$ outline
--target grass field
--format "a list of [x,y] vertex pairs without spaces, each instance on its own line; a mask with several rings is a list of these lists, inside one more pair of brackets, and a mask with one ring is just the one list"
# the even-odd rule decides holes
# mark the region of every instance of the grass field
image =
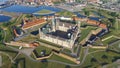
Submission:
[[11,68],[12,64],[8,56],[4,55],[5,54],[0,54],[2,58],[2,66],[0,68]]
[[[60,68],[65,68],[65,65],[57,63],[51,62],[39,62],[33,61],[28,58],[27,57],[27,56],[21,54],[21,55],[18,56],[16,60],[17,60],[18,64],[20,67],[20,68],[24,68],[22,67],[27,68],[35,68],[33,67],[38,68],[57,68],[55,67]],[[63,58],[56,55],[53,55],[50,59],[54,60],[63,61],[68,63],[72,63],[72,62]],[[18,61],[19,61],[19,62],[18,63]],[[25,64],[25,65],[24,66],[24,64]]]
[[63,11],[56,13],[61,16],[66,16],[71,17],[76,14],[73,13],[68,11]]
[[113,35],[120,37],[120,21],[118,22],[116,22],[113,26],[113,28],[109,28],[110,31],[111,32],[101,37],[101,39],[106,38]]
[[79,42],[80,42],[87,37],[88,34],[93,30],[97,29],[98,28],[91,26],[90,26],[86,27],[86,28],[81,30],[81,36],[79,40]]
[[[22,68],[34,68],[34,66],[37,68],[68,68],[66,67],[75,68],[87,68],[87,67],[91,68],[98,67],[96,68],[103,66],[103,65],[108,63],[108,64],[113,62],[111,61],[113,61],[115,57],[119,57],[119,54],[115,53],[116,52],[106,51],[101,51],[99,52],[93,53],[88,55],[85,60],[82,66],[78,66],[74,67],[68,65],[58,64],[60,63],[48,62],[39,62],[33,61],[26,56],[22,54],[18,56],[16,60],[17,60],[18,64],[17,63],[17,67]],[[74,63],[64,58],[60,57],[56,55],[53,55],[50,59],[64,62],[69,63]],[[6,65],[2,68],[6,67],[7,68],[11,68],[11,66],[15,66],[15,65],[10,63],[9,59],[6,59],[9,57],[4,57],[3,60],[7,61],[4,63],[8,65]],[[98,50],[96,49],[91,49],[90,47],[89,52],[93,52]],[[84,49],[86,48],[83,48],[81,56],[82,55],[84,55]],[[1,47],[3,49],[6,47]],[[95,59],[93,62],[93,57]],[[102,56],[105,55],[105,57]],[[10,48],[5,48],[8,49]],[[13,55],[12,53],[11,55]]]
[[110,38],[102,42],[107,45],[108,44],[112,42],[113,41],[117,40],[117,38],[113,37]]
[[120,66],[120,64],[118,63],[114,63],[106,65],[107,68],[119,68]]
[[[20,68],[35,68],[33,67],[40,68],[47,68],[47,63],[38,62],[30,60],[28,57],[22,54],[18,56],[16,60],[18,60],[16,61],[21,60],[17,63],[22,67]],[[24,62],[24,63],[23,64],[23,62]],[[25,65],[24,66],[24,64],[25,64]]]
[[40,55],[41,57],[41,53],[44,49],[45,52],[45,55],[49,55],[52,51],[52,49],[42,46],[39,46],[35,49],[39,56]]
[[109,47],[109,48],[118,52],[120,52],[120,42],[114,44],[110,46]]
[[55,55],[53,55],[48,59],[52,60],[50,59],[59,61],[72,64],[76,64],[75,63],[69,60],[59,56],[54,54]]
[[[98,68],[106,64],[112,63],[112,62],[115,56],[116,58],[116,56],[119,57],[119,54],[109,51],[108,52],[104,51],[101,51],[87,55],[86,59],[83,65],[81,66],[80,67],[83,68],[89,68],[87,67],[92,68],[98,67],[96,68]],[[92,50],[90,49],[91,52],[95,50],[92,49]],[[94,61],[93,59],[94,57]],[[78,68],[79,68],[79,67],[78,67]]]
[[48,67],[46,68],[65,68],[65,65],[53,62],[49,62],[51,63],[48,63]]
[[48,44],[57,48],[61,48],[62,47],[58,45],[51,42],[45,40],[39,39],[38,41],[42,42],[43,43]]
[[2,57],[2,62],[3,64],[1,68],[11,68],[12,64],[10,58],[9,60],[10,56],[12,60],[17,54],[17,52],[12,50],[12,49],[9,48],[1,44],[0,45],[0,52],[2,52],[2,54],[0,54]]
[[86,48],[81,48],[80,55],[79,59],[80,57],[80,61],[82,61],[84,56],[84,53]]
[[42,10],[41,10],[35,13],[42,14],[47,14],[52,12],[52,11],[44,9]]
[[14,51],[11,49],[3,45],[0,45],[0,51],[8,54],[13,58],[17,55],[18,52]]

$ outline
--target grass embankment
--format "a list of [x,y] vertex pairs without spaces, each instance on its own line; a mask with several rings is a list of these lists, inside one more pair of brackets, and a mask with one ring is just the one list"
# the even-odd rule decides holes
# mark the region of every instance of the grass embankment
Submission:
[[68,11],[63,11],[56,13],[61,16],[64,16],[71,17],[76,14],[73,13]]
[[54,54],[48,59],[53,60],[54,60],[66,63],[75,64],[75,63],[71,61],[64,58]]
[[109,49],[119,52],[120,52],[120,42],[118,42],[114,44],[110,46],[109,45]]
[[[99,49],[101,50],[96,49],[98,50],[90,48],[89,51],[89,52],[82,66],[79,66],[82,68],[87,68],[87,67],[91,68],[98,67],[96,68],[101,67],[104,65],[112,63],[118,58],[120,58],[118,53],[117,53],[110,51],[103,50]],[[79,67],[75,67],[78,68],[79,68]],[[90,52],[91,54],[89,54]],[[96,52],[95,53],[95,51],[96,51]],[[94,53],[92,53],[92,52],[93,52]]]
[[113,37],[110,38],[102,42],[107,45],[108,44],[116,40],[119,40],[117,38]]
[[2,57],[2,67],[0,68],[11,68],[12,64],[13,64],[10,59],[14,59],[18,52],[15,51],[8,47],[1,44],[0,45],[0,52],[3,52],[0,54]]
[[2,66],[0,68],[10,68],[12,65],[11,61],[8,56],[4,55],[5,54],[0,54],[0,55],[2,58]]
[[15,51],[8,47],[4,45],[0,44],[0,51],[8,54],[12,57],[14,58],[17,54],[18,52]]
[[40,46],[42,45],[38,46],[35,50],[38,54],[39,56],[43,56],[41,54],[42,51],[45,51],[45,55],[49,55],[52,51],[53,50],[44,46]]
[[81,35],[79,41],[80,42],[87,37],[87,36],[91,31],[96,29],[96,27],[88,26],[86,28],[81,30]]
[[48,63],[47,62],[45,63],[33,61],[31,60],[26,56],[22,54],[18,56],[16,60],[16,62],[19,62],[15,65],[18,66],[19,64],[20,68],[35,68],[33,67],[38,68],[47,68]]
[[47,14],[52,12],[52,11],[44,9],[42,10],[41,10],[35,13],[42,14]]

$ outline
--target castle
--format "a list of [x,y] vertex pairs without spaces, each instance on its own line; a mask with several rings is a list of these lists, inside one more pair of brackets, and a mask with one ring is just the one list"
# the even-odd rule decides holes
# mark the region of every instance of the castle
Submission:
[[52,22],[47,24],[41,28],[39,29],[39,33],[40,39],[48,41],[54,43],[63,47],[71,49],[71,47],[72,49],[78,36],[80,32],[80,24],[79,20],[78,22],[72,19],[73,18],[61,17],[52,17]]

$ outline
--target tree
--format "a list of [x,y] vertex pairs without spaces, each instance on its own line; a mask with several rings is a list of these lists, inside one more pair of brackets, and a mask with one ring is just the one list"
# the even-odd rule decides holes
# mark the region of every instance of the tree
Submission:
[[113,26],[116,22],[116,18],[109,18],[108,20],[110,21]]
[[68,65],[66,65],[65,68],[72,68]]
[[112,12],[109,14],[113,17],[117,17],[119,15],[115,12]]
[[108,26],[106,27],[111,27],[112,25],[112,23],[106,18],[104,18],[100,20],[100,24],[106,24]]
[[101,58],[105,59],[109,58],[105,55],[104,54]]
[[61,0],[61,2],[65,2],[65,0]]
[[88,11],[84,11],[85,14],[88,18],[90,14],[90,12]]
[[83,8],[84,13],[88,18],[90,14],[90,12],[88,10],[84,9]]
[[3,40],[3,31],[0,27],[0,44]]
[[91,62],[97,62],[97,59],[95,58],[91,58]]

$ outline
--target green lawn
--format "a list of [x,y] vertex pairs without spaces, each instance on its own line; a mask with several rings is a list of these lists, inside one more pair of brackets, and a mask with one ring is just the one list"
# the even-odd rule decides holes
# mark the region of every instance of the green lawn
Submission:
[[[113,26],[114,28],[110,28],[110,33],[109,33],[101,37],[101,39],[104,39],[110,36],[114,35],[114,36],[120,37],[120,30],[119,27],[120,27],[120,23],[115,23]],[[116,38],[113,37],[104,41],[103,41],[104,44],[108,44],[109,42],[116,40]],[[116,28],[118,26],[118,28]],[[118,25],[116,26],[116,25]]]
[[39,56],[40,54],[41,56],[41,53],[44,49],[46,51],[46,55],[49,55],[52,51],[53,50],[44,46],[40,46],[42,45],[39,46],[35,49]]
[[65,49],[62,51],[66,52],[71,53],[71,50],[63,48]]
[[[103,63],[103,65],[107,63],[112,63],[112,61],[113,61],[115,57],[119,57],[119,54],[115,53],[116,52],[106,51],[99,51],[101,52],[97,52],[92,54],[87,55],[86,59],[85,60],[85,61],[82,66],[79,66],[75,67],[77,66],[74,67],[70,66],[70,68],[88,68],[86,67],[92,68],[97,67],[97,68],[102,66]],[[17,63],[18,61],[18,67],[23,68],[25,65],[25,68],[35,68],[33,67],[40,68],[65,68],[69,67],[69,66],[57,63],[51,62],[39,62],[33,61],[26,56],[22,54],[18,56],[16,60]],[[54,56],[50,56],[52,57],[48,59],[50,59],[64,62],[69,63],[75,64],[74,63],[66,59],[56,55],[52,55]],[[8,58],[9,57],[4,57],[3,60],[5,60],[6,66],[5,64],[3,68],[6,67],[7,68],[11,68],[11,66],[16,66],[12,64],[11,64]],[[90,47],[89,52],[93,52],[98,50],[96,49],[91,49]],[[82,48],[83,50],[82,49],[82,54],[81,54],[83,57],[84,53],[84,49],[86,48]],[[3,48],[8,49],[10,48],[6,48],[1,46],[1,49],[5,49]],[[39,50],[39,48],[44,49],[44,47],[38,47],[38,52]],[[97,59],[95,60],[97,61],[90,60],[93,58]],[[103,55],[107,56],[108,57],[103,57]]]
[[0,54],[2,58],[2,66],[0,68],[11,68],[12,64],[9,58],[7,58],[9,57],[3,54]]
[[[90,55],[88,55],[87,55],[84,65],[83,63],[83,68],[85,65],[85,68],[88,64],[89,67],[89,63],[91,65],[90,63],[92,62],[86,62],[91,60],[90,59],[93,57],[91,55],[94,55],[92,54]],[[80,57],[80,61],[82,61],[84,57],[85,53],[84,55],[85,51],[86,48],[81,47],[83,48],[81,48]],[[106,50],[104,49],[97,49],[89,48],[88,54],[89,53],[90,53],[101,50]],[[81,68],[82,68],[82,67],[81,66]]]
[[76,14],[73,13],[68,11],[63,11],[56,13],[61,16],[66,16],[71,17]]
[[84,53],[86,48],[81,48],[80,55],[80,61],[82,61],[85,54]]
[[47,14],[52,12],[52,11],[44,9],[42,10],[41,10],[35,13],[43,14]]
[[[62,64],[56,63],[55,62],[36,62],[36,61],[33,61],[28,58],[27,58],[28,57],[21,54],[21,55],[20,55],[17,57],[17,61],[20,60],[18,64],[21,66],[21,68],[24,67],[24,64],[25,64],[25,68],[34,68],[35,67],[35,68],[56,68],[57,67],[57,68],[65,68],[65,65]],[[60,61],[64,61],[64,62],[72,63],[71,61],[65,59],[58,56],[54,55],[50,59],[55,59]],[[24,60],[26,61],[24,62]],[[21,60],[20,60],[21,59]],[[24,63],[23,62],[24,62]]]
[[7,47],[3,45],[0,45],[0,51],[5,53],[9,55],[13,58],[17,55],[18,52],[14,51],[10,48]]
[[12,50],[12,49],[9,48],[1,44],[0,45],[0,52],[4,52],[1,54],[0,54],[2,57],[3,66],[0,68],[11,68],[12,64],[9,58],[8,57],[7,55],[6,57],[6,53],[8,55],[13,59],[17,54],[17,52]]
[[108,65],[107,64],[107,68],[119,68],[120,66],[120,64],[118,63],[113,63]]
[[118,30],[120,30],[120,20],[117,25],[118,25]]
[[11,39],[12,41],[13,35],[11,28],[7,28],[9,29],[5,30],[6,34],[7,35],[3,37],[6,37],[4,38],[5,42],[9,42]]
[[[105,64],[107,64],[112,63],[112,62],[115,56],[116,58],[116,56],[119,57],[119,54],[118,54],[114,52],[108,51],[109,52],[103,51],[99,51],[101,52],[97,52],[92,54],[87,55],[86,59],[84,63],[81,67],[82,68],[88,68],[86,67],[92,68],[97,67],[98,68]],[[95,60],[92,60],[93,57]],[[90,50],[91,52],[91,49]],[[78,66],[78,68],[79,68],[79,67]]]
[[63,62],[73,64],[77,64],[69,60],[64,58],[57,55],[53,54],[49,59],[55,60]]
[[37,40],[43,43],[48,44],[57,48],[61,48],[62,47],[58,45],[48,41],[40,39]]
[[48,67],[46,68],[65,68],[65,65],[53,62],[49,62],[48,65]]
[[110,38],[102,42],[105,44],[108,44],[112,42],[113,41],[117,40],[117,38],[113,37]]
[[[46,63],[39,62],[39,61],[38,62],[30,60],[28,57],[22,54],[18,56],[16,60],[17,62],[18,60],[22,60],[17,63],[21,66],[21,68],[23,67],[25,67],[25,68],[47,68],[48,63],[46,62]],[[24,65],[24,64],[26,64]],[[25,61],[25,62],[24,61]],[[24,63],[23,62],[24,62]]]
[[81,30],[81,35],[79,41],[80,42],[87,37],[88,34],[93,30],[97,29],[98,28],[93,26],[90,26],[86,27],[86,28]]
[[107,49],[100,49],[90,48],[88,52],[91,53],[97,51],[104,50],[105,51]]
[[120,52],[120,42],[114,44],[110,46],[109,47],[109,48],[118,52]]
[[[21,55],[18,56],[16,61],[20,61],[18,63],[20,66],[20,68],[24,67],[24,63],[25,65],[25,68],[35,68],[33,67],[38,68],[57,68],[55,67],[60,68],[65,68],[66,66],[65,65],[53,62],[39,62],[38,60],[38,62],[30,60],[31,59],[27,58],[27,56],[21,54]],[[62,60],[69,63],[72,61],[69,62],[69,60],[67,60],[58,56],[55,55],[50,58],[51,59],[57,59],[61,61]],[[24,61],[25,61],[26,62],[24,62]]]

